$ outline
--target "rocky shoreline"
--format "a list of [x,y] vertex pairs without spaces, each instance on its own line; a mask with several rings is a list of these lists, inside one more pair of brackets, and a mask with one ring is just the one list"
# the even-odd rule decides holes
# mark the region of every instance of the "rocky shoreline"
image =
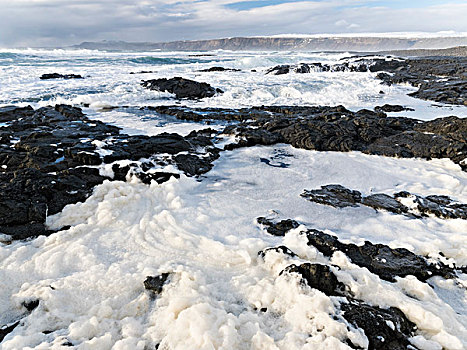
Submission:
[[178,173],[174,174],[160,169],[172,164],[189,176],[199,175],[208,171],[212,166],[212,161],[218,157],[218,150],[214,146],[208,134],[194,132],[186,137],[175,134],[163,134],[151,137],[143,136],[131,136],[120,133],[119,128],[96,121],[89,120],[79,108],[63,105],[34,110],[30,107],[0,107],[0,122],[7,124],[0,129],[1,150],[0,157],[0,189],[2,193],[0,200],[0,232],[9,235],[14,239],[22,239],[54,233],[45,227],[46,216],[58,213],[68,204],[84,201],[92,192],[93,187],[107,180],[125,180],[126,176],[136,176],[146,183],[167,181],[171,176],[179,177]]
[[[467,172],[467,120],[453,116],[426,121],[403,117],[390,117],[385,112],[405,111],[405,106],[391,105],[377,106],[372,110],[351,111],[342,106],[329,107],[263,106],[239,109],[207,108],[190,108],[178,106],[143,107],[146,112],[198,123],[227,122],[228,126],[218,131],[208,128],[183,136],[165,133],[154,136],[132,136],[124,134],[118,127],[90,119],[78,108],[66,105],[56,105],[37,109],[13,106],[0,108],[0,233],[4,244],[55,233],[46,224],[47,217],[61,212],[66,205],[86,201],[96,186],[108,181],[132,181],[136,178],[144,184],[161,183],[183,175],[197,177],[210,171],[222,152],[258,145],[287,144],[307,150],[344,152],[355,151],[378,156],[425,159],[447,158]],[[345,343],[355,350],[363,348],[385,350],[416,348],[410,341],[417,333],[417,327],[400,308],[364,302],[341,277],[340,268],[329,262],[334,253],[342,253],[349,261],[386,283],[392,284],[409,275],[426,284],[434,276],[447,280],[455,280],[467,268],[429,259],[404,248],[395,248],[366,241],[361,245],[341,242],[336,236],[308,227],[293,219],[274,220],[259,216],[257,226],[272,236],[282,237],[294,230],[298,231],[305,245],[314,248],[327,263],[312,263],[285,245],[269,247],[258,252],[258,264],[266,263],[271,256],[278,255],[290,262],[277,275],[292,280],[297,279],[305,290],[314,289],[332,298],[338,312],[333,318],[349,328],[363,330],[367,343],[346,338]],[[358,58],[338,65],[305,64],[273,67],[266,74],[309,73],[313,71],[330,71],[379,72],[378,77],[385,84],[409,83],[420,88],[413,97],[460,105],[466,104],[466,59],[421,60],[365,59]],[[301,195],[305,200],[336,208],[365,206],[415,220],[431,217],[441,220],[467,220],[467,205],[447,196],[439,195],[424,196],[405,191],[392,194],[374,193],[367,196],[337,184],[324,184],[319,188],[304,189]],[[152,90],[173,92],[177,98],[205,98],[223,92],[206,84],[182,78],[143,80],[142,86]],[[172,271],[148,277],[142,284],[154,299],[172,282]],[[0,342],[20,324],[21,320],[0,327]],[[22,302],[26,316],[41,304],[40,298]],[[234,140],[221,148],[219,140],[227,136]],[[258,313],[268,313],[268,308],[259,308]],[[214,67],[211,71],[224,71],[223,67]],[[56,78],[76,78],[65,75]],[[267,158],[258,160],[267,163]]]

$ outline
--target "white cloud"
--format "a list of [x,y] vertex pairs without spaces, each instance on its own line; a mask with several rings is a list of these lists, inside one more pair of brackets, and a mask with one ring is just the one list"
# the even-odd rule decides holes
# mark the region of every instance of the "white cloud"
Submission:
[[237,10],[230,6],[236,0],[102,0],[98,2],[89,0],[0,0],[0,46],[27,46],[66,45],[85,40],[163,41],[252,35],[270,35],[284,33],[384,32],[405,31],[441,31],[445,30],[466,31],[467,4],[448,4],[414,9],[404,8],[395,9],[371,6],[374,1],[347,0],[291,2],[242,10]]

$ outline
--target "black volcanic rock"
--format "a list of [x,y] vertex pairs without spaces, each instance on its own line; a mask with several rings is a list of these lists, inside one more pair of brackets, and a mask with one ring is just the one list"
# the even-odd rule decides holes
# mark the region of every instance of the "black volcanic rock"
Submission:
[[[411,194],[405,191],[396,193],[392,196],[382,193],[378,193],[363,197],[359,191],[350,190],[340,185],[322,185],[320,189],[308,190],[304,190],[301,196],[310,201],[339,208],[362,205],[370,207],[379,210],[385,210],[393,213],[407,216],[413,218],[420,218],[420,216],[427,216],[430,214],[440,218],[449,219],[467,219],[467,204],[456,202],[447,196],[437,195],[430,195],[425,197]],[[401,198],[412,198],[414,206],[410,208],[401,203]],[[265,218],[258,218],[259,224],[261,220]]]
[[305,284],[324,293],[329,296],[340,296],[344,295],[345,286],[339,282],[334,274],[328,265],[320,264],[304,263],[300,265],[294,264],[287,266],[279,275],[296,273],[300,275],[301,279],[301,283]]
[[[377,72],[377,78],[387,85],[407,83],[420,89],[408,95],[418,98],[449,104],[467,105],[467,57],[402,59],[388,56],[384,58],[351,57],[345,58],[344,62],[332,65],[317,63],[302,63],[295,65],[279,65],[266,70],[266,74],[282,75],[292,72],[299,73],[309,73],[314,71],[329,72]],[[380,111],[395,111],[386,106],[388,110],[382,109]]]
[[386,104],[382,106],[377,106],[373,109],[377,112],[395,112],[410,111],[414,111],[414,109],[405,107],[398,105],[394,105]]
[[347,255],[353,263],[359,266],[364,267],[381,278],[385,280],[393,282],[396,276],[404,277],[408,275],[413,275],[422,281],[426,281],[427,279],[436,275],[451,279],[454,275],[453,269],[444,265],[435,265],[430,263],[424,258],[415,254],[404,248],[398,248],[394,249],[382,244],[376,244],[366,241],[364,245],[346,244],[342,243],[335,237],[317,230],[309,230],[305,233],[308,240],[308,245],[313,246],[326,256],[330,256],[336,251],[341,251]]
[[156,294],[160,294],[163,290],[163,286],[168,282],[168,279],[170,275],[170,273],[162,273],[161,275],[153,276],[147,276],[146,280],[144,281],[144,285],[145,289],[150,291]]
[[291,66],[289,65],[277,65],[277,66],[270,68],[267,70],[266,70],[265,74],[281,75],[289,73],[290,71]]
[[351,206],[353,207],[357,206],[361,201],[362,196],[360,192],[356,191],[350,190],[340,185],[326,185],[321,187],[321,189],[313,190],[306,190],[300,195],[304,197],[309,200],[317,203],[329,205],[340,208]]
[[258,252],[258,256],[262,259],[264,260],[267,254],[271,252],[279,253],[282,254],[286,255],[290,257],[296,257],[297,255],[288,248],[285,246],[281,245],[276,247],[267,248]]
[[[185,137],[175,134],[162,134],[155,136],[132,136],[121,134],[119,128],[97,121],[88,119],[79,108],[63,105],[35,110],[31,108],[4,107],[0,108],[0,122],[7,124],[0,129],[0,229],[0,233],[10,235],[14,239],[21,239],[54,233],[45,226],[46,216],[56,214],[69,204],[85,201],[95,186],[110,178],[101,174],[96,166],[103,163],[111,163],[122,160],[130,160],[135,162],[123,168],[116,164],[111,167],[115,171],[113,180],[125,180],[127,174],[140,178],[142,182],[149,183],[153,180],[160,183],[181,175],[158,171],[158,165],[174,164],[191,177],[210,171],[213,162],[219,155],[219,150],[214,147],[212,141],[202,132],[194,132]],[[151,161],[139,164],[140,158],[149,159],[163,153],[163,164]],[[106,155],[102,155],[94,140],[101,145]]]
[[[340,297],[333,302],[338,303],[340,311],[333,319],[349,324],[353,327],[363,329],[368,340],[368,349],[379,350],[407,349],[410,344],[409,338],[413,336],[417,329],[415,324],[410,321],[400,309],[394,307],[384,308],[374,305],[370,305],[361,300],[355,299],[349,289],[343,283],[339,281],[329,265],[306,262],[299,265],[291,264],[281,271],[279,275],[298,275],[300,283],[320,291],[330,297]],[[318,249],[322,248],[326,255],[330,255],[339,248],[344,250],[350,245],[344,245],[333,237],[321,233],[321,237],[315,239],[314,244],[321,239]],[[274,248],[269,248],[257,254],[264,259],[266,254],[271,251],[283,254],[293,258],[297,256],[286,247],[281,246]],[[306,233],[309,238],[310,233],[318,236],[319,231],[311,230]],[[350,347],[360,349],[348,339],[347,343]],[[378,259],[382,256],[366,256],[363,258]]]
[[240,69],[228,68],[227,68],[216,66],[205,69],[199,70],[199,72],[221,72],[228,71],[237,72],[241,71]]
[[198,99],[207,97],[211,97],[218,93],[222,93],[222,90],[213,88],[213,87],[206,83],[201,83],[191,80],[179,77],[175,77],[170,79],[163,78],[143,81],[141,84],[142,86],[151,90],[162,91],[166,91],[175,94],[176,98]]
[[272,235],[279,236],[284,236],[287,231],[297,228],[299,225],[299,223],[295,221],[290,219],[284,220],[278,222],[274,222],[264,217],[258,217],[257,220],[258,223],[265,226],[268,233]]
[[362,199],[361,203],[366,206],[371,207],[375,209],[383,209],[394,213],[401,214],[405,214],[408,212],[409,208],[402,204],[393,197],[386,194],[373,194]]
[[343,313],[343,317],[355,327],[363,329],[369,342],[368,350],[405,350],[410,348],[410,343],[409,338],[413,336],[416,329],[415,324],[409,321],[405,315],[397,308],[392,307],[385,309],[376,306],[372,306],[356,300],[350,300],[350,303],[341,303],[340,307]]
[[43,74],[40,78],[41,80],[58,79],[67,79],[65,80],[72,79],[82,79],[84,78],[80,75],[72,74],[68,74],[50,73],[46,73],[48,74]]
[[6,336],[10,333],[19,325],[20,321],[16,321],[18,322],[14,322],[13,324],[7,325],[0,327],[0,344]]
[[174,116],[178,119],[196,121],[235,121],[223,130],[224,134],[237,136],[240,141],[226,145],[225,150],[256,145],[269,145],[277,143],[286,143],[298,148],[322,151],[360,151],[365,153],[395,157],[447,158],[460,165],[463,169],[467,169],[467,164],[463,162],[467,154],[467,143],[466,138],[467,118],[447,117],[432,121],[423,121],[402,117],[387,117],[385,113],[368,110],[353,112],[341,106],[331,107],[265,106],[236,109],[206,108],[190,108],[174,106],[161,106],[147,109],[156,113]]

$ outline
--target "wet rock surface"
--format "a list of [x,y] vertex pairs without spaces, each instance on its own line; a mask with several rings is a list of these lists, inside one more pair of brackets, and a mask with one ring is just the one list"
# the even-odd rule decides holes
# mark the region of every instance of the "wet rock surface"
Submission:
[[408,275],[413,275],[423,282],[434,276],[441,276],[447,278],[455,277],[453,268],[440,264],[431,264],[423,257],[415,254],[404,248],[398,248],[394,249],[382,244],[376,244],[366,241],[364,245],[358,246],[354,244],[345,244],[341,242],[335,237],[317,230],[309,230],[305,233],[308,240],[308,245],[313,246],[326,256],[330,256],[336,251],[341,251],[347,255],[353,263],[359,266],[364,267],[381,278],[388,281],[394,282],[396,276],[404,277]]
[[340,185],[326,185],[317,190],[306,190],[300,195],[311,201],[318,203],[332,206],[341,208],[351,206],[356,207],[361,201],[361,193],[357,191],[353,191],[346,188]]
[[286,232],[299,226],[299,223],[294,220],[289,219],[280,221],[279,222],[275,222],[264,217],[260,217],[256,219],[259,225],[260,224],[266,227],[267,232],[272,235],[279,236],[284,236]]
[[228,71],[237,72],[241,71],[240,69],[228,68],[227,68],[216,66],[205,69],[199,70],[199,72],[223,72]]
[[376,77],[387,85],[407,83],[420,89],[408,95],[418,98],[449,104],[467,105],[467,58],[465,57],[403,59],[390,56],[384,57],[354,57],[344,58],[342,63],[335,64],[307,63],[302,63],[295,65],[279,65],[266,70],[266,74],[280,75],[293,72],[298,73],[323,72],[379,72]]
[[[467,204],[456,202],[447,196],[435,195],[430,195],[425,197],[417,195],[404,191],[396,193],[392,196],[381,193],[374,194],[363,197],[359,191],[350,190],[340,185],[322,185],[320,189],[308,190],[304,190],[304,192],[300,195],[310,201],[339,208],[362,205],[370,207],[378,210],[382,209],[390,212],[415,218],[423,216],[433,215],[439,218],[448,219],[462,219],[467,220]],[[404,200],[409,206],[402,204]]]
[[297,255],[288,248],[285,246],[281,245],[276,247],[267,248],[258,252],[258,256],[262,259],[264,260],[267,254],[271,252],[279,253],[282,254],[286,255],[290,257],[296,257]]
[[373,109],[377,112],[395,112],[410,111],[414,111],[414,109],[405,107],[400,105],[394,105],[386,104],[382,106],[377,106]]
[[163,287],[168,281],[170,274],[171,273],[162,273],[161,275],[153,276],[147,276],[146,280],[144,281],[144,285],[145,289],[150,291],[156,294],[158,294],[162,293]]
[[225,146],[225,150],[256,145],[269,145],[277,143],[286,143],[298,148],[322,151],[360,151],[364,153],[387,156],[408,158],[417,157],[428,159],[437,158],[449,158],[466,170],[467,166],[465,161],[467,154],[467,140],[464,136],[467,125],[467,119],[452,117],[439,118],[428,122],[402,117],[389,117],[383,112],[377,112],[365,109],[353,113],[342,106],[329,107],[266,106],[238,109],[206,108],[191,108],[172,106],[153,107],[152,112],[174,116],[179,119],[194,121],[229,121],[234,122],[223,130],[224,134],[237,136],[240,141]]
[[386,67],[377,71],[385,71],[392,74],[380,74],[376,76],[388,85],[403,83],[408,83],[420,89],[408,95],[419,98],[448,104],[467,105],[467,57],[452,57],[450,58],[436,58],[408,59],[404,61],[404,64],[396,68]]
[[300,265],[293,264],[286,267],[280,274],[287,274],[296,273],[300,275],[302,283],[307,285],[310,287],[318,290],[329,296],[341,296],[345,295],[345,286],[337,280],[337,278],[328,265],[320,264],[304,263]]
[[[30,107],[0,107],[0,121],[6,125],[0,129],[0,190],[2,194],[0,198],[0,232],[9,235],[14,239],[21,239],[54,233],[45,226],[46,216],[60,212],[66,205],[83,201],[91,194],[94,187],[106,180],[114,179],[110,176],[101,174],[98,168],[101,164],[109,164],[123,160],[136,161],[125,168],[114,164],[115,180],[124,180],[128,174],[138,176],[145,184],[153,180],[160,183],[180,174],[170,174],[159,170],[165,166],[173,163],[188,175],[199,175],[211,169],[212,163],[218,156],[219,150],[214,147],[208,135],[201,132],[193,132],[185,137],[175,134],[162,134],[155,136],[131,136],[119,133],[119,128],[96,121],[89,120],[80,109],[64,105],[57,105],[34,110]],[[142,158],[153,160],[142,164],[138,162]],[[165,156],[157,157],[158,153]]]
[[40,78],[41,80],[58,79],[67,79],[65,80],[72,79],[82,79],[84,78],[80,75],[72,74],[68,74],[50,73],[46,73],[48,74],[43,74]]
[[175,95],[176,98],[180,99],[184,98],[189,99],[199,99],[213,96],[217,93],[222,93],[223,91],[215,88],[206,83],[202,82],[202,83],[179,77],[175,77],[170,79],[163,78],[143,81],[140,85],[151,90],[164,92],[166,91]]
[[[383,308],[374,305],[370,305],[353,297],[344,284],[339,281],[329,265],[312,263],[305,262],[299,265],[295,264],[288,265],[279,275],[298,275],[301,284],[320,291],[328,296],[337,296],[342,298],[339,301],[341,314],[339,319],[343,322],[347,322],[355,328],[359,328],[363,330],[368,340],[368,349],[372,349],[376,350],[383,349],[389,350],[396,349],[407,349],[410,344],[409,338],[412,337],[417,329],[415,324],[408,320],[402,311],[395,307]],[[269,248],[259,253],[262,256],[271,250],[291,256],[287,247],[281,246],[274,248]],[[353,348],[360,349],[361,347],[357,346],[348,340],[347,344]]]
[[341,303],[340,307],[343,313],[344,318],[355,327],[363,329],[369,342],[368,350],[406,350],[410,344],[409,338],[414,335],[416,328],[415,324],[409,321],[405,315],[397,308],[392,307],[385,309],[376,306],[372,306],[352,299],[349,303]]
[[14,322],[13,324],[7,325],[0,327],[0,344],[6,336],[10,333],[19,325],[20,321],[16,321],[18,322]]

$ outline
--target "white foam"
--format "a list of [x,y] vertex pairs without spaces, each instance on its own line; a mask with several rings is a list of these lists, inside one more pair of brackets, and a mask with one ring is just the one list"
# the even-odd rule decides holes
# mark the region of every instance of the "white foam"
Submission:
[[[289,64],[319,62],[333,64],[350,54],[343,53],[271,52],[235,52],[219,51],[208,53],[215,56],[193,57],[192,53],[154,52],[109,53],[86,50],[73,51],[67,50],[9,50],[19,56],[7,61],[0,61],[0,105],[14,104],[23,106],[29,104],[36,107],[61,103],[90,106],[85,112],[97,116],[103,108],[125,106],[135,107],[179,104],[194,107],[215,107],[236,108],[260,105],[343,105],[349,109],[372,108],[376,105],[388,104],[403,104],[416,110],[412,112],[404,112],[397,114],[423,119],[427,119],[454,114],[463,117],[467,116],[467,107],[445,105],[411,98],[406,94],[417,89],[407,86],[383,86],[373,73],[314,72],[307,74],[265,75],[266,69],[279,64]],[[139,85],[142,79],[168,78],[180,76],[209,84],[226,92],[213,97],[194,101],[185,100],[177,101],[172,94],[147,90]],[[86,79],[54,80],[39,80],[40,75],[52,72],[81,74]],[[240,72],[198,72],[213,66],[242,69]],[[128,122],[121,121],[123,125],[135,124],[135,119],[142,117],[120,114],[117,118],[129,118]],[[135,62],[143,60],[153,56],[154,63],[150,60],[143,64]],[[128,74],[140,71],[156,71],[149,74]],[[160,60],[172,60],[174,64],[160,64]],[[145,125],[143,129],[152,127],[146,120],[139,120]]]
[[[222,153],[214,168],[200,182],[184,176],[161,184],[144,185],[135,179],[129,182],[108,182],[96,187],[93,194],[86,202],[68,206],[61,213],[48,218],[48,223],[53,229],[70,224],[72,229],[28,242],[14,242],[8,246],[0,246],[0,279],[5,285],[0,291],[0,323],[7,323],[23,316],[22,301],[40,299],[40,305],[2,343],[3,349],[58,346],[58,342],[70,341],[79,347],[93,349],[114,348],[119,349],[152,347],[160,343],[160,348],[276,349],[347,349],[346,337],[364,348],[368,343],[363,333],[344,324],[335,306],[339,299],[300,285],[295,277],[278,276],[279,272],[293,261],[330,262],[313,248],[306,245],[298,227],[283,238],[269,235],[255,224],[255,217],[274,214],[279,218],[293,218],[315,228],[336,234],[344,241],[360,242],[366,239],[396,247],[406,247],[419,254],[436,255],[440,251],[459,264],[466,264],[467,258],[462,232],[467,232],[465,220],[413,219],[387,213],[377,213],[365,207],[337,209],[309,202],[299,196],[304,188],[311,189],[328,183],[339,183],[364,193],[406,190],[419,194],[444,194],[466,201],[467,174],[448,160],[395,159],[352,153],[315,152],[279,145],[275,147],[255,147]],[[394,283],[386,282],[353,264],[342,254],[334,254],[331,262],[341,268],[334,272],[361,300],[383,306],[398,306],[419,328],[413,344],[423,344],[427,348],[461,349],[467,345],[466,315],[455,313],[459,303],[451,296],[461,292],[455,285],[438,284],[435,290],[409,276]],[[170,282],[156,300],[152,300],[141,284],[147,276],[171,271]],[[286,244],[300,256],[291,260],[274,253],[262,261],[256,253],[264,247]],[[287,163],[289,168],[272,167],[261,162],[260,158]]]

